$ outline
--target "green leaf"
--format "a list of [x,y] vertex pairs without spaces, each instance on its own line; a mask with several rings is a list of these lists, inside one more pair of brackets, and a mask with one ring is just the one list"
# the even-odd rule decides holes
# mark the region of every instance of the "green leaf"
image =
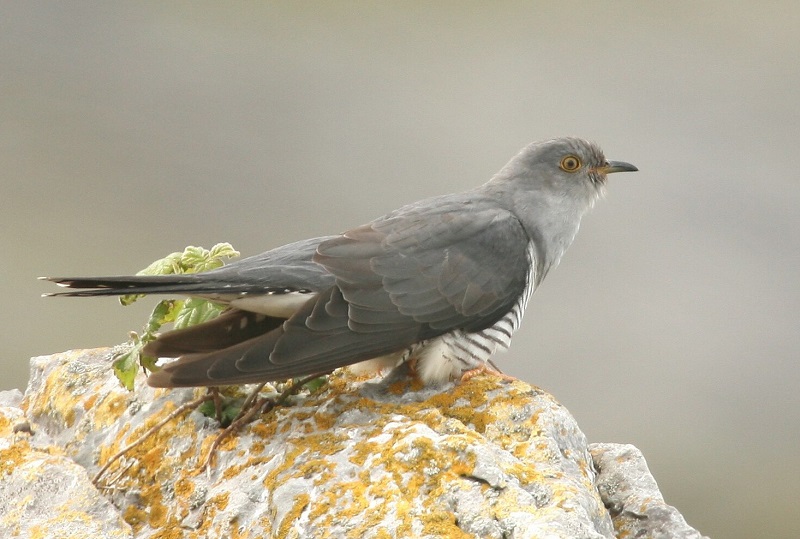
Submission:
[[128,295],[120,296],[118,299],[120,304],[124,306],[130,305],[136,301],[145,296],[141,294],[135,295],[137,294],[130,294]]
[[150,372],[154,372],[162,369],[157,364],[158,357],[156,357],[140,354],[139,360],[139,364],[145,369]]
[[[155,261],[144,269],[136,273],[136,275],[162,275],[167,274],[182,273],[180,263],[182,253],[178,252],[174,252],[166,257]],[[124,306],[128,306],[144,296],[143,294],[130,294],[119,297],[119,302]]]
[[241,401],[236,405],[232,404],[222,409],[222,420],[221,424],[224,426],[228,426],[237,418],[241,411]]
[[[223,399],[221,406],[221,426],[226,427],[232,423],[237,417],[241,411],[241,404],[244,402],[240,399]],[[214,401],[207,401],[198,408],[198,411],[208,418],[216,418],[216,407]]]
[[[114,356],[113,368],[117,377],[126,388],[133,390],[134,379],[140,366],[151,372],[160,369],[156,364],[157,359],[142,354],[143,346],[157,338],[156,334],[165,324],[172,323],[175,330],[202,323],[217,316],[225,309],[224,305],[197,298],[191,298],[186,300],[172,299],[162,300],[154,308],[145,326],[141,337],[133,333],[126,349]],[[225,259],[233,258],[241,255],[228,243],[218,243],[210,250],[194,246],[188,246],[181,252],[174,252],[161,259],[155,261],[135,275],[162,275],[203,272],[223,266]],[[130,294],[119,297],[121,305],[129,305],[145,295],[139,294]]]
[[185,300],[161,300],[153,310],[144,328],[146,336],[153,337],[156,332],[165,324],[174,321],[177,313],[182,307]]
[[216,404],[212,401],[206,401],[198,407],[198,411],[205,416],[213,418],[216,414]]
[[173,252],[165,257],[155,261],[142,270],[136,273],[136,275],[160,275],[182,273],[180,264],[182,256],[182,252]]
[[321,376],[314,379],[304,384],[304,387],[312,394],[319,390],[323,386],[324,386],[327,381],[327,376]]
[[222,261],[223,259],[227,259],[239,257],[241,253],[234,249],[230,243],[225,242],[214,245],[210,251],[210,259]]
[[115,375],[123,386],[131,392],[134,388],[134,380],[139,368],[139,358],[142,345],[138,341],[128,350],[118,355],[114,356],[114,360],[112,364],[113,370]]
[[181,262],[186,272],[197,273],[207,271],[221,267],[224,263],[224,259],[237,257],[241,254],[228,243],[218,243],[210,251],[199,247],[187,247],[184,252],[182,257]]
[[210,252],[201,247],[190,246],[186,247],[180,258],[180,264],[183,271],[181,272],[194,273],[192,272],[203,271],[200,269],[207,263]]
[[190,298],[182,302],[182,306],[175,316],[173,329],[180,329],[203,323],[216,317],[225,309],[224,305],[197,298]]

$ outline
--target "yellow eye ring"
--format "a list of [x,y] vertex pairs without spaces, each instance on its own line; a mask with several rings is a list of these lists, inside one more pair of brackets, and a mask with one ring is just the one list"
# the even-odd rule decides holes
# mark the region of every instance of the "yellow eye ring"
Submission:
[[581,163],[580,159],[576,156],[572,155],[568,155],[563,158],[560,163],[560,168],[565,171],[571,173],[577,171],[581,167]]

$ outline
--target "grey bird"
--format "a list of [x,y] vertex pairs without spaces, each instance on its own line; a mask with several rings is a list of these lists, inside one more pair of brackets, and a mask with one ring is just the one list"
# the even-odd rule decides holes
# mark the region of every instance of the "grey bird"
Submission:
[[229,308],[217,318],[194,327],[163,333],[143,350],[150,356],[179,358],[149,376],[148,384],[157,387],[219,386],[272,381],[329,372],[338,367],[361,364],[379,368],[411,361],[422,383],[440,383],[484,366],[498,349],[507,349],[523,315],[528,299],[573,241],[583,217],[603,192],[609,173],[638,170],[629,163],[606,160],[598,145],[576,138],[562,138],[529,144],[486,183],[469,191],[426,199],[403,207],[342,234],[309,239],[286,245],[205,273],[182,275],[46,278],[64,287],[84,289],[50,295],[89,296],[136,294],[165,294],[198,297],[226,303]]

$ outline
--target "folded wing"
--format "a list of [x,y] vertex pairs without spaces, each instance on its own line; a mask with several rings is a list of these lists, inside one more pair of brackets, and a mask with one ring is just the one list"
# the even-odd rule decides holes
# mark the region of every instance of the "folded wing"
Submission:
[[289,319],[265,333],[218,351],[190,352],[151,377],[151,384],[158,386],[224,385],[282,379],[325,372],[346,365],[403,350],[416,343],[458,329],[477,331],[491,326],[511,309],[525,289],[530,263],[527,257],[528,239],[515,215],[479,198],[447,197],[404,208],[371,223],[319,243],[312,260],[332,278],[332,285],[309,298]]

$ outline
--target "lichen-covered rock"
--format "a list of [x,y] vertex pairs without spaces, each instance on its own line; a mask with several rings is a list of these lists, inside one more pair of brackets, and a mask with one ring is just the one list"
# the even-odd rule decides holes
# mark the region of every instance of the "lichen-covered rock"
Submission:
[[7,538],[18,537],[28,539],[84,539],[88,537],[102,539],[124,539],[133,537],[132,529],[121,517],[117,509],[95,489],[87,476],[86,470],[64,455],[61,449],[49,443],[47,436],[28,423],[13,392],[4,392],[0,397],[0,537]]
[[650,471],[641,452],[633,445],[599,443],[590,445],[590,450],[599,473],[597,487],[612,517],[619,537],[645,537],[655,539],[702,539],[701,534],[689,526],[679,512],[673,507],[666,504]]
[[[344,372],[330,376],[327,384],[313,393],[297,395],[222,442],[209,473],[197,473],[219,431],[217,423],[196,411],[178,416],[113,464],[100,482],[106,498],[111,501],[137,538],[264,537],[363,537],[598,538],[616,536],[614,525],[629,531],[616,513],[618,506],[603,498],[586,441],[570,414],[547,393],[524,383],[479,375],[464,383],[437,388],[417,388],[400,372],[386,378],[366,379]],[[120,388],[110,372],[107,350],[87,350],[32,359],[32,379],[22,405],[33,428],[45,432],[61,450],[93,476],[113,455],[184,403],[202,394],[203,390],[152,390],[139,379],[135,393]]]

